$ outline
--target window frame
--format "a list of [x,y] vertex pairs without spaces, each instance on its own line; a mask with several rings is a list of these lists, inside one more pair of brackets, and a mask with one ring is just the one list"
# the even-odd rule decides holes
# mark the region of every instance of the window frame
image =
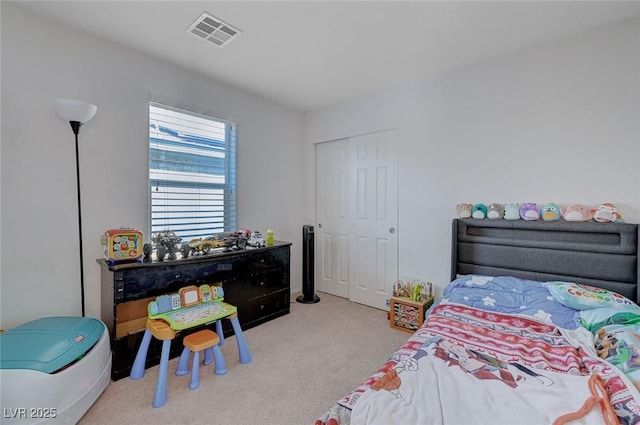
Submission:
[[[210,237],[218,234],[235,232],[237,228],[237,182],[236,178],[237,156],[237,124],[217,117],[155,101],[150,101],[148,119],[148,174],[149,208],[148,226],[152,237],[165,232],[173,232],[185,243],[192,239]],[[199,122],[208,121],[218,132],[202,132]],[[193,125],[192,133],[188,128],[183,125]],[[179,118],[187,118],[184,122]],[[175,119],[177,124],[170,122]],[[224,128],[223,133],[218,130]]]

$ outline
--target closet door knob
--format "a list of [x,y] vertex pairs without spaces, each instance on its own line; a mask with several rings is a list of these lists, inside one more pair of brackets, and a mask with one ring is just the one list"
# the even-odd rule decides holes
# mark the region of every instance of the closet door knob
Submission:
[[389,231],[391,234],[395,233],[395,229],[396,228],[392,227],[390,229],[389,227]]

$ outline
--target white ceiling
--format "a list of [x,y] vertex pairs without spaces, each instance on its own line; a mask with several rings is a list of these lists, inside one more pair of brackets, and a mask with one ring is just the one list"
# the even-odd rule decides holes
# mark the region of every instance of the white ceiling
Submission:
[[[440,73],[552,40],[569,36],[640,15],[640,1],[321,1],[26,1],[18,1],[19,6],[41,15],[205,74],[225,83],[240,87],[301,111],[317,109],[407,81]],[[221,49],[184,31],[205,11],[242,30],[243,35]]]

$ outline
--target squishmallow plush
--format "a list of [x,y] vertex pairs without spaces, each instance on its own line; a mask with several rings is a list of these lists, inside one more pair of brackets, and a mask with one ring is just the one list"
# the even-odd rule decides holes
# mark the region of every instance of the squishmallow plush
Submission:
[[560,219],[561,215],[560,208],[557,204],[553,203],[547,203],[542,207],[540,215],[543,221],[556,221]]
[[520,207],[520,215],[522,219],[527,220],[538,220],[540,217],[538,208],[536,203],[523,203]]
[[569,204],[561,210],[564,220],[569,221],[588,221],[592,219],[593,215],[592,211],[585,206],[581,204]]
[[486,205],[482,204],[477,204],[473,205],[472,213],[472,217],[475,219],[485,219],[487,215],[487,209]]
[[489,219],[502,219],[504,214],[504,205],[496,203],[493,203],[488,206],[487,217]]
[[614,204],[610,203],[601,204],[593,210],[593,217],[595,221],[604,223],[609,222],[624,222],[624,221],[619,213],[617,208]]
[[467,218],[471,218],[472,211],[473,207],[473,205],[469,203],[462,203],[456,205],[457,215],[458,218],[462,218],[463,219]]
[[516,220],[520,219],[520,205],[517,203],[507,203],[506,205],[505,203],[504,215],[504,219],[509,220]]

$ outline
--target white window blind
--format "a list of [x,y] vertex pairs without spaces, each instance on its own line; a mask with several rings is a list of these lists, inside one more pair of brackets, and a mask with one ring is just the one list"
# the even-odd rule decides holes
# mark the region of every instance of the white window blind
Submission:
[[231,123],[203,115],[151,102],[149,108],[149,179],[151,214],[151,234],[171,230],[185,242],[193,238],[211,236],[218,233],[236,231],[236,126]]

